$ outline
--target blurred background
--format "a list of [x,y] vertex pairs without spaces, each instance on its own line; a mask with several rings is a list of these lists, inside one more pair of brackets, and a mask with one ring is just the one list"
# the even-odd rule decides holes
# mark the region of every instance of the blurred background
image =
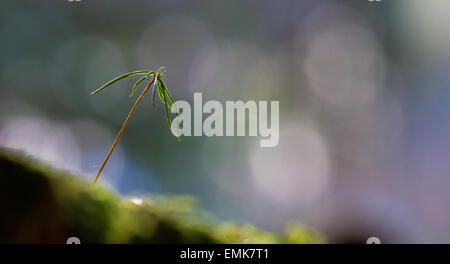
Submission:
[[263,228],[279,232],[289,220],[299,221],[326,234],[330,242],[363,242],[370,236],[378,236],[382,242],[411,243],[450,242],[450,144],[450,50],[450,2],[445,0],[404,0],[373,2],[366,0],[206,1],[103,1],[83,0],[79,1],[2,1],[0,16],[0,146],[23,150],[42,160],[92,181],[97,171],[134,101],[128,97],[135,79],[126,80],[94,97],[89,93],[120,73],[167,66],[166,82],[175,99],[193,101],[193,92],[203,92],[203,100],[280,100],[280,142],[276,148],[259,148],[260,137],[184,137],[180,144],[168,129],[162,105],[152,108],[149,96],[139,107],[99,180],[123,196],[164,193],[189,194],[197,198],[203,207],[222,220],[250,221]]

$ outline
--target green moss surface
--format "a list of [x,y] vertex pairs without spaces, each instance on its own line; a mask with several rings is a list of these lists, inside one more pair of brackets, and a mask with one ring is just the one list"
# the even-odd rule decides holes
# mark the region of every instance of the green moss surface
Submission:
[[84,243],[323,243],[325,238],[319,233],[304,227],[298,223],[289,223],[284,234],[276,234],[262,230],[249,223],[220,222],[198,208],[195,199],[189,196],[164,196],[129,198],[120,198],[103,186],[93,185],[76,176],[63,171],[54,169],[42,162],[37,161],[20,153],[0,148],[0,243],[65,243],[68,237],[76,236]]

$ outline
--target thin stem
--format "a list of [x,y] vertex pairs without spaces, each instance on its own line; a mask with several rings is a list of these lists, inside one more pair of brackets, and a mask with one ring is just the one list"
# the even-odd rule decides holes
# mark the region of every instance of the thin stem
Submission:
[[110,157],[116,146],[126,127],[129,121],[133,115],[138,105],[150,87],[155,81],[159,76],[159,73],[157,77],[155,74],[151,81],[142,92],[136,101],[133,107],[129,113],[118,134],[116,137],[114,142],[108,153],[99,170],[98,173],[95,178],[93,183],[95,184],[97,181],[101,173]]

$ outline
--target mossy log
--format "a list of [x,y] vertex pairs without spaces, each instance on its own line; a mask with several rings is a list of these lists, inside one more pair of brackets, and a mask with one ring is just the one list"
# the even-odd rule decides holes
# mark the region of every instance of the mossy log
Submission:
[[79,237],[82,243],[319,243],[324,242],[323,236],[314,230],[308,229],[299,224],[289,224],[285,234],[276,234],[262,230],[249,223],[220,222],[197,208],[194,199],[189,196],[164,196],[132,198],[120,198],[103,186],[94,185],[64,171],[54,169],[42,162],[37,161],[20,153],[6,149],[0,149],[0,243],[65,243],[69,237]]

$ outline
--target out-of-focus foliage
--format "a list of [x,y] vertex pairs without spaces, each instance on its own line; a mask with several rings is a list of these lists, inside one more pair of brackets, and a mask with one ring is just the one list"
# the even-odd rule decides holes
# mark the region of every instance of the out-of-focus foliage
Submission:
[[80,238],[83,243],[321,243],[325,240],[318,232],[308,229],[298,224],[291,224],[286,233],[282,235],[261,230],[251,224],[221,223],[197,208],[195,200],[189,196],[176,196],[138,197],[123,199],[118,198],[108,189],[85,182],[78,177],[52,168],[44,163],[35,161],[19,153],[4,149],[0,149],[0,210],[2,214],[0,221],[0,242],[31,243],[64,243],[68,237],[75,236]]

